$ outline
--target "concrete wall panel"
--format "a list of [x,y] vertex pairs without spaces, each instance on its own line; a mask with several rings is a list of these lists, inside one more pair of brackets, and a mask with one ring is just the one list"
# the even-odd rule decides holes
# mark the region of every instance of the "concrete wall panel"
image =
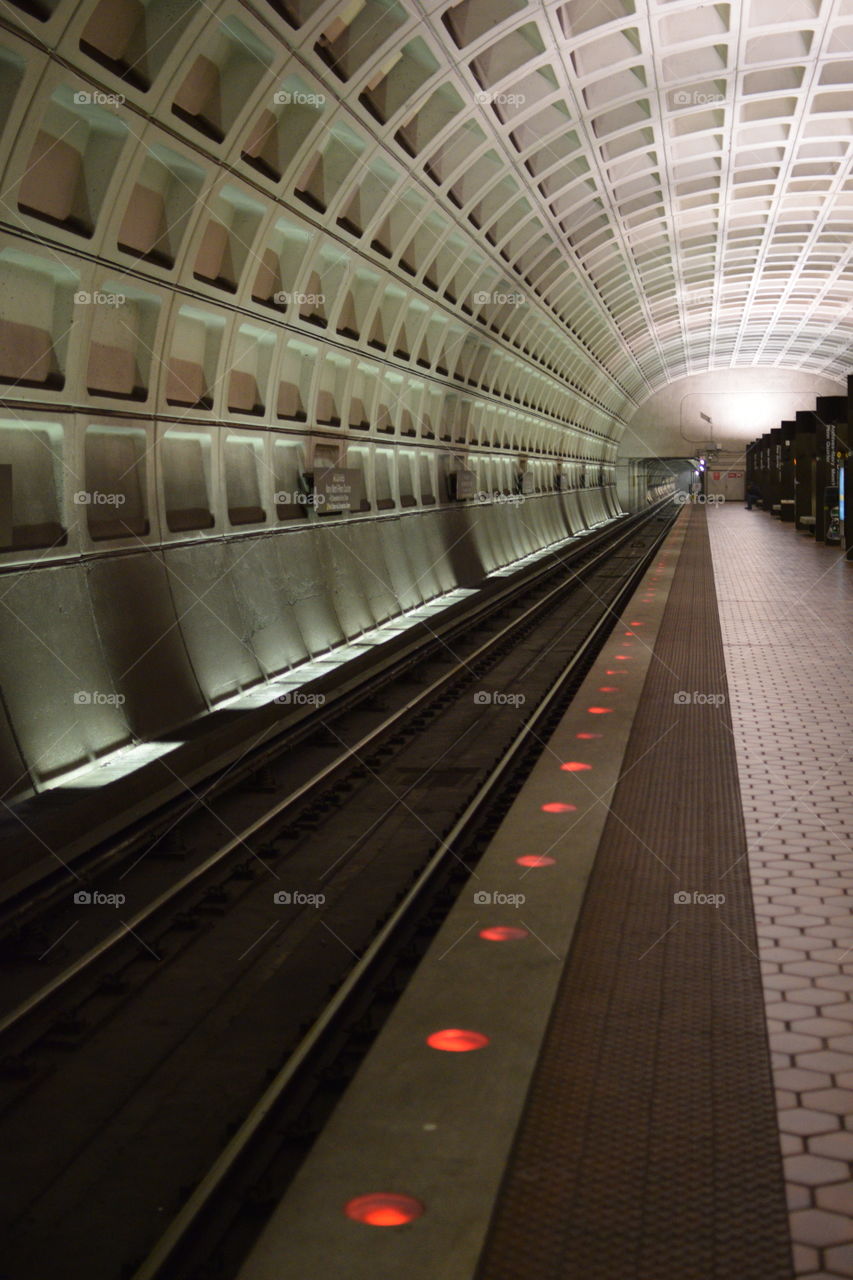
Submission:
[[160,554],[146,552],[93,562],[89,567],[88,582],[95,622],[115,689],[126,699],[122,709],[135,736],[149,737],[180,724],[205,711],[205,702],[186,652],[183,635],[175,613],[168,575]]
[[424,600],[430,600],[443,591],[452,589],[456,584],[449,570],[449,566],[442,562],[441,540],[436,526],[435,513],[428,512],[411,519],[402,519],[400,525],[401,540],[405,549],[407,559],[413,570],[412,586],[422,594]]
[[252,631],[239,598],[239,575],[234,572],[240,558],[251,553],[251,542],[242,539],[232,544],[217,542],[167,549],[165,559],[180,625],[195,673],[205,697],[212,703],[260,681],[263,673],[251,644]]
[[11,722],[4,703],[0,701],[0,798],[8,804],[20,795],[26,794],[32,788],[29,770],[18,748]]
[[407,529],[411,526],[417,527],[418,522],[403,517],[393,520],[384,520],[376,525],[376,534],[386,571],[389,588],[401,611],[416,607],[432,595],[428,582],[417,581],[418,572],[410,554],[411,539],[407,535]]
[[5,576],[3,580],[2,614],[3,626],[3,696],[22,751],[35,779],[41,780],[79,765],[129,740],[129,728],[100,643],[91,608],[84,566],[77,564]]
[[322,652],[343,641],[345,637],[335,606],[331,586],[324,576],[324,565],[320,552],[319,531],[317,527],[288,532],[286,536],[274,539],[287,598],[298,624],[304,647],[312,655]]
[[297,617],[288,593],[287,579],[281,562],[287,559],[286,548],[292,535],[283,538],[265,537],[243,541],[233,546],[231,577],[236,589],[246,637],[265,676],[273,676],[305,659],[307,654]]
[[501,511],[494,505],[473,506],[469,512],[469,524],[472,542],[476,548],[478,556],[487,573],[508,561],[502,544]]
[[326,526],[323,530],[320,546],[320,556],[324,571],[324,578],[331,591],[333,604],[344,636],[351,637],[371,628],[376,624],[368,599],[367,579],[371,576],[371,571],[364,562],[358,544],[352,535],[352,527],[342,524],[337,527]]
[[377,521],[369,520],[344,526],[342,539],[350,555],[358,565],[361,588],[372,619],[371,625],[376,625],[399,613],[401,606],[395,593],[385,551],[389,539],[385,532],[396,528],[397,521]]

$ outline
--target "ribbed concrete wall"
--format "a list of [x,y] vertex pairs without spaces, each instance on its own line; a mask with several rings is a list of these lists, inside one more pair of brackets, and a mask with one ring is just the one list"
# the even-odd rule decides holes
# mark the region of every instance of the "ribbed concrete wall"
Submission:
[[218,703],[453,587],[477,585],[488,572],[611,516],[615,501],[609,490],[594,490],[369,518],[153,548],[142,547],[10,569],[0,577],[4,639],[0,679],[3,695],[0,736],[2,790],[15,795],[137,738],[153,739],[208,711]]
[[[131,740],[164,735],[235,694],[406,609],[616,514],[611,486],[619,432],[635,402],[614,370],[623,359],[608,323],[597,327],[587,279],[522,205],[529,182],[473,169],[471,145],[489,166],[476,101],[453,87],[461,72],[442,64],[430,20],[397,4],[280,3],[107,0],[11,0],[0,19],[0,451],[0,790],[14,796]],[[319,514],[306,504],[314,476],[341,466],[355,477],[352,515]],[[454,500],[451,474],[469,471],[478,500]]]

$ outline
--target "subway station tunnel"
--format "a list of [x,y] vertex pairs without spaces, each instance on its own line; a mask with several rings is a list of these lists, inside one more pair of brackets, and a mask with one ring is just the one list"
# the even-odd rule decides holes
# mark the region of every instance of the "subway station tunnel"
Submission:
[[6,0],[0,7],[0,828],[0,1119],[7,1246],[0,1279],[513,1280],[824,1280],[853,1276],[853,781],[850,713],[853,365],[853,13],[852,0],[458,0],[225,0]]

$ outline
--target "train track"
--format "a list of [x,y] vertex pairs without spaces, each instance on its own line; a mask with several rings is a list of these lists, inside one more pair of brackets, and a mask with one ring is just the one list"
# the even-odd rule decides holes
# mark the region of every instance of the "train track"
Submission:
[[[512,776],[526,773],[525,760],[558,716],[669,524],[669,513],[654,512],[619,526],[578,561],[537,577],[524,601],[496,600],[467,635],[456,659],[439,663],[434,644],[429,663],[399,675],[381,696],[396,706],[352,707],[332,720],[320,714],[315,725],[326,740],[269,758],[256,782],[277,796],[217,840],[224,816],[199,804],[174,830],[167,860],[143,859],[87,893],[121,893],[136,906],[111,928],[96,927],[94,911],[76,955],[62,955],[64,912],[50,904],[40,932],[55,935],[53,972],[2,1015],[5,1080],[0,1095],[0,1129],[7,1153],[29,1140],[40,1154],[15,1167],[10,1156],[7,1273],[13,1280],[78,1271],[93,1280],[133,1273],[138,1280],[225,1273],[220,1229],[227,1220],[234,1258],[256,1224],[258,1202],[276,1197],[377,1027],[376,988],[387,1009],[439,922],[511,797]],[[301,776],[285,789],[285,776],[300,765]],[[242,793],[232,800],[233,817],[246,801]],[[134,1272],[128,1259],[146,1257]]]
[[[400,675],[431,654],[454,653],[450,647],[481,619],[494,617],[521,592],[538,591],[553,573],[556,564],[569,568],[582,565],[595,551],[609,543],[617,526],[610,525],[538,555],[532,565],[497,575],[480,587],[471,600],[446,607],[429,623],[420,623],[405,635],[406,644],[381,646],[376,664],[348,680],[342,693],[335,676],[310,683],[310,694],[323,694],[323,723],[353,707],[363,707],[372,695],[382,691]],[[179,824],[243,786],[249,792],[269,761],[281,759],[284,752],[311,742],[317,718],[304,707],[267,726],[226,765],[210,768],[204,780],[178,786],[181,794],[152,807],[151,812],[111,838],[96,843],[74,858],[74,870],[87,878],[97,877],[104,868],[112,869],[162,845],[174,844],[174,834]],[[68,878],[64,868],[53,867],[34,884],[0,903],[0,938],[22,931],[30,920],[67,896]],[[27,802],[22,806],[24,823],[32,821]],[[171,781],[181,784],[183,780],[173,773]]]

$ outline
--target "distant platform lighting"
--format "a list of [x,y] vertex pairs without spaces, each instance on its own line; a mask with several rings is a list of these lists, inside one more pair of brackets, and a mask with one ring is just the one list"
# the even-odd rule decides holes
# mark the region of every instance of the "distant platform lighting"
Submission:
[[383,1227],[400,1226],[415,1220],[425,1212],[425,1206],[415,1198],[405,1194],[385,1192],[376,1192],[359,1196],[349,1200],[345,1206],[346,1216],[353,1220],[367,1225]]
[[517,926],[490,926],[479,931],[479,937],[485,940],[503,942],[501,941],[522,940],[530,936],[527,930]]
[[427,1043],[431,1048],[446,1052],[469,1052],[486,1047],[489,1043],[489,1037],[477,1031],[455,1028],[449,1028],[436,1031],[427,1037]]

